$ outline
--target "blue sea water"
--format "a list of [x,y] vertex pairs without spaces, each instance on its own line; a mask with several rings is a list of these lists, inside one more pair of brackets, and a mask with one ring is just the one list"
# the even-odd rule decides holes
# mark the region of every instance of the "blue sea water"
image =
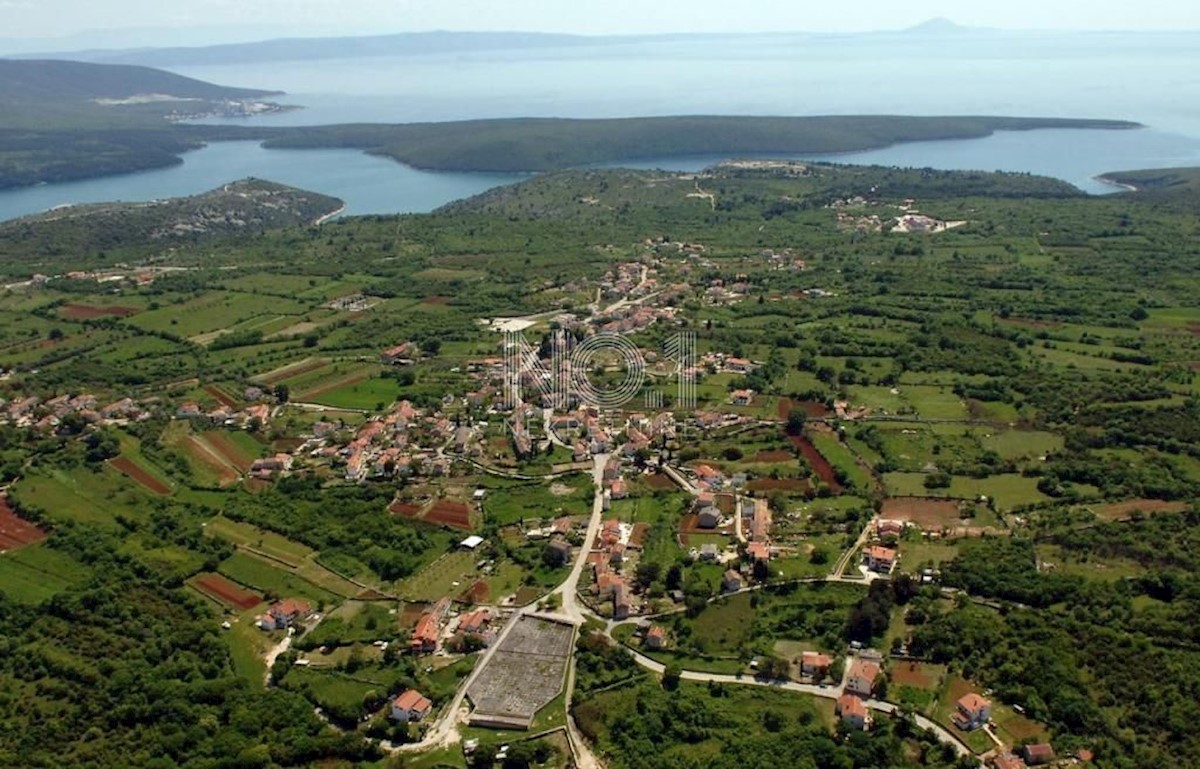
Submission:
[[[283,100],[305,109],[252,119],[262,125],[432,121],[519,116],[600,117],[688,114],[805,115],[832,114],[996,115],[1110,118],[1138,121],[1147,127],[1132,131],[1044,131],[1001,133],[981,139],[916,143],[816,159],[952,169],[1025,171],[1062,178],[1092,193],[1112,191],[1093,177],[1109,170],[1200,165],[1200,32],[1143,34],[959,33],[947,35],[772,36],[607,43],[546,50],[175,68],[179,73],[228,85],[286,90]],[[347,201],[347,214],[420,212],[522,177],[512,175],[423,172],[351,150],[266,150],[251,142],[215,144],[186,155],[180,166],[123,176],[0,192],[0,220],[67,203],[150,199],[196,193],[252,175],[335,195]],[[643,158],[625,165],[691,170],[723,158]]]

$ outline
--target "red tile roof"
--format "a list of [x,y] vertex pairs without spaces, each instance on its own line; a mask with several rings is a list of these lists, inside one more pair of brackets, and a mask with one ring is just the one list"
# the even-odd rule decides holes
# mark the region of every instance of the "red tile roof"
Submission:
[[407,689],[395,699],[394,704],[397,708],[407,711],[424,711],[431,708],[431,702],[417,691],[412,689]]

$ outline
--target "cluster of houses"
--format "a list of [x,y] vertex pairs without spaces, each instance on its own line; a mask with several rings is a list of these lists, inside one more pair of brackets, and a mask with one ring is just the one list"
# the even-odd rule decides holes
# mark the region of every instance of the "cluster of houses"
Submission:
[[631,537],[634,527],[615,519],[607,519],[603,523],[587,559],[593,578],[593,592],[599,602],[610,602],[614,619],[625,619],[637,610],[632,589],[624,574],[630,564],[630,555],[642,547]]
[[451,459],[438,455],[435,445],[467,453],[475,452],[476,433],[473,427],[457,425],[437,412],[429,416],[406,400],[395,404],[386,414],[361,424],[347,441],[337,424],[317,421],[312,428],[312,433],[297,451],[315,459],[341,465],[346,480],[361,481],[370,477],[383,478],[404,478],[417,475],[440,476],[450,473]]
[[874,521],[872,542],[863,550],[863,562],[870,571],[886,575],[891,574],[899,558],[899,554],[895,544],[903,534],[907,525],[906,521],[884,519]]
[[[206,410],[194,401],[188,401],[179,405],[175,413],[176,419],[186,420],[204,427],[221,427],[239,429],[257,426],[259,428],[266,426],[272,417],[272,407],[266,403],[253,403],[240,410],[221,404],[210,410]],[[259,388],[254,387],[246,389],[246,394],[259,393],[258,398],[263,397]]]
[[45,401],[34,395],[7,401],[0,399],[0,420],[19,428],[31,428],[44,434],[51,434],[59,431],[65,420],[75,414],[87,424],[119,424],[144,421],[151,418],[152,412],[145,406],[129,398],[124,398],[100,407],[95,395],[83,393],[73,395],[63,394]]
[[878,661],[860,656],[853,658],[847,672],[843,693],[836,702],[835,711],[848,729],[859,730],[869,729],[872,720],[866,703],[871,697],[882,676],[882,668]]

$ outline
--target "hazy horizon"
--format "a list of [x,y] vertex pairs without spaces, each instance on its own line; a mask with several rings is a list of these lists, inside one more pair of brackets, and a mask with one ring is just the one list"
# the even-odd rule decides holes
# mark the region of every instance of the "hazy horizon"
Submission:
[[76,0],[0,0],[6,28],[0,39],[0,52],[17,53],[95,48],[207,46],[292,37],[338,37],[430,32],[525,32],[605,36],[733,33],[738,34],[783,33],[850,34],[904,30],[931,20],[946,19],[959,26],[1010,31],[1046,32],[1200,31],[1200,7],[1175,0],[1146,7],[1113,2],[1018,0],[1003,4],[917,0],[902,6],[883,0],[862,0],[850,16],[838,5],[808,7],[754,1],[733,6],[711,0],[666,0],[650,5],[632,0],[586,1],[553,7],[534,0],[511,0],[502,4],[473,0],[437,3],[426,0],[347,0],[336,7],[336,19],[330,19],[331,5],[313,0],[266,0],[251,5],[225,0],[107,0],[89,4]]

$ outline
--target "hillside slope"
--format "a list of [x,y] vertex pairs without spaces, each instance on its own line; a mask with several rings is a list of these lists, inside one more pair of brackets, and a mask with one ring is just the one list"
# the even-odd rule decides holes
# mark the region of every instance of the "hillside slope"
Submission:
[[897,143],[983,137],[1000,130],[1033,130],[1046,128],[1121,129],[1137,128],[1138,124],[1121,121],[1044,118],[963,116],[923,117],[874,115],[864,116],[764,117],[692,116],[610,119],[506,119],[396,125],[345,125],[297,128],[282,132],[266,146],[281,148],[351,147],[387,156],[416,167],[439,170],[512,172],[537,171],[648,158],[720,155],[832,153],[881,148]]
[[48,254],[151,245],[155,247],[212,240],[234,235],[243,236],[271,229],[306,225],[342,208],[342,202],[335,198],[263,180],[245,179],[199,195],[140,203],[108,203],[62,208],[0,224],[0,259],[28,254]]

